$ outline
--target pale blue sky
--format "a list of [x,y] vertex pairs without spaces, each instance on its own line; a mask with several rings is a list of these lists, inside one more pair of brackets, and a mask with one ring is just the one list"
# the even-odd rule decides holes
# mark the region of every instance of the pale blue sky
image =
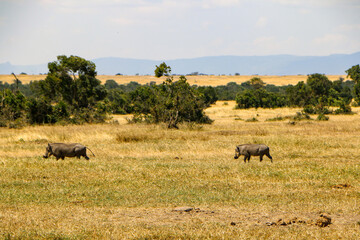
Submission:
[[9,62],[18,65],[38,64],[56,60],[56,55],[76,55],[88,59],[103,57],[117,57],[162,60],[208,56],[231,55],[245,56],[283,54],[320,56],[341,53],[352,53],[360,51],[360,0],[183,0],[179,1],[171,0],[0,0],[0,63]]

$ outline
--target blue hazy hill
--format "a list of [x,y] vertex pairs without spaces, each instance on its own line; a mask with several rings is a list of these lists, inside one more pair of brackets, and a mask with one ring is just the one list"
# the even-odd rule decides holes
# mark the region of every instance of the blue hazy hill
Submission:
[[[305,56],[283,55],[255,56],[213,56],[187,59],[165,60],[150,60],[119,58],[115,57],[99,58],[91,60],[96,64],[98,75],[114,75],[118,73],[126,75],[132,75],[139,74],[141,75],[154,74],[155,66],[164,61],[167,65],[171,66],[173,74],[189,74],[195,72],[206,74],[226,74],[226,75],[238,73],[242,75],[251,75],[255,74],[262,75],[290,75],[320,73],[329,74],[345,74],[345,70],[355,65],[360,64],[360,52],[350,54],[337,54],[326,56]],[[0,74],[9,74],[13,72],[18,74],[22,72],[29,74],[47,73],[47,63],[36,65],[13,65],[8,62],[0,65]]]

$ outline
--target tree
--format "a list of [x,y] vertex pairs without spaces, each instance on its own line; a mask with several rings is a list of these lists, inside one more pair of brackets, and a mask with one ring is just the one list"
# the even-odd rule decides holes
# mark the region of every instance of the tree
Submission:
[[202,96],[206,105],[209,106],[212,104],[214,104],[218,99],[218,97],[215,88],[211,86],[205,86],[207,87],[201,86],[203,87],[198,87],[197,89],[201,94],[202,92]]
[[171,67],[166,65],[166,63],[164,62],[162,63],[158,66],[156,64],[156,68],[154,72],[155,72],[155,76],[159,78],[159,77],[164,76],[169,76],[171,72]]
[[249,82],[251,86],[255,89],[259,89],[264,87],[265,85],[265,84],[259,77],[255,77],[251,79],[250,80]]
[[244,109],[253,107],[256,108],[273,108],[282,107],[286,105],[286,97],[278,93],[273,93],[269,92],[262,88],[258,88],[260,89],[249,89],[242,92],[237,95],[236,100],[237,104],[237,108]]
[[26,99],[24,95],[19,91],[17,91],[14,93],[9,89],[5,89],[0,94],[0,117],[6,121],[7,121],[11,122],[21,118],[24,115],[26,107]]
[[164,63],[163,65],[157,66],[155,72],[162,73],[157,76],[168,76],[166,80],[160,85],[141,86],[134,91],[130,93],[130,97],[135,114],[133,120],[134,122],[143,121],[143,120],[151,123],[156,123],[163,122],[167,124],[168,128],[178,128],[178,124],[182,122],[211,123],[212,121],[205,115],[204,110],[208,105],[205,103],[205,99],[202,94],[195,87],[191,87],[184,76],[180,76],[179,81],[174,81],[172,76],[170,76],[171,68]]
[[356,83],[360,83],[360,68],[359,64],[357,65],[355,65],[350,68],[344,72],[348,73],[347,74],[347,77],[349,77]]
[[27,112],[27,116],[31,125],[36,123],[40,124],[49,123],[54,123],[58,120],[52,115],[54,114],[54,110],[52,106],[49,101],[44,98],[40,98],[36,99],[34,98],[30,98],[27,104],[28,111]]
[[112,80],[114,79],[110,79],[105,81],[107,82],[104,84],[106,89],[109,89],[107,90],[118,88],[119,86],[116,81]]
[[184,76],[180,76],[178,81],[174,82],[172,78],[168,78],[161,86],[161,91],[165,101],[163,116],[163,120],[167,123],[169,128],[178,128],[178,123],[184,122],[209,123],[213,122],[207,117],[203,111],[207,107],[199,92],[197,91],[188,84],[187,80]]
[[111,112],[115,114],[125,114],[130,112],[131,110],[129,106],[129,101],[127,96],[123,91],[118,88],[113,88],[115,89],[110,89],[108,93],[108,99],[110,102],[110,104]]
[[106,95],[106,91],[104,86],[100,85],[101,82],[96,78],[95,64],[80,57],[74,56],[68,57],[63,55],[57,57],[58,60],[48,64],[49,71],[48,75],[44,81],[40,82],[40,88],[43,94],[49,99],[55,100],[56,102],[63,100],[75,108],[83,108],[96,105],[96,101],[104,99]]
[[312,100],[312,93],[310,88],[307,84],[302,81],[300,81],[294,86],[289,86],[286,90],[287,100],[289,105],[292,106],[299,106],[303,107],[310,104],[316,104],[316,102]]
[[[57,57],[57,61],[51,62],[48,64],[49,72],[45,80],[33,85],[33,89],[38,93],[37,98],[43,97],[43,102],[55,105],[63,101],[64,103],[63,107],[69,108],[66,112],[70,113],[69,116],[73,116],[77,123],[82,123],[84,119],[86,122],[92,121],[92,116],[97,116],[97,111],[103,111],[97,107],[100,106],[98,102],[106,98],[107,92],[105,86],[100,84],[101,83],[96,77],[96,68],[95,64],[80,57],[76,56],[67,57],[67,56],[62,55]],[[34,101],[33,108],[37,106]],[[40,99],[36,102],[42,103]],[[38,106],[45,106],[44,103]],[[98,121],[99,118],[94,120]]]
[[329,93],[329,91],[332,87],[332,82],[323,74],[316,73],[314,74],[308,75],[307,84],[310,87],[313,94],[316,98],[329,96],[328,95]]
[[359,105],[360,103],[360,68],[359,64],[353,66],[344,72],[348,73],[347,74],[347,77],[350,77],[354,82],[355,83],[353,91],[355,96],[355,100]]

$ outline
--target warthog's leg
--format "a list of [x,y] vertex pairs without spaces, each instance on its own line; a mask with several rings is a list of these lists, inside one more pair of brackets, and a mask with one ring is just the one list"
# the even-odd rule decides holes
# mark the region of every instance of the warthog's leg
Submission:
[[86,155],[84,155],[84,158],[87,160],[89,160],[89,157]]
[[263,159],[263,155],[260,155],[260,161],[261,163]]
[[274,162],[272,160],[272,156],[268,153],[270,152],[266,153],[266,156],[270,158],[271,162]]
[[244,158],[244,160],[245,164],[247,159],[249,163],[251,155],[249,154],[247,154],[243,156],[246,156]]
[[61,158],[63,161],[65,157],[63,156]]

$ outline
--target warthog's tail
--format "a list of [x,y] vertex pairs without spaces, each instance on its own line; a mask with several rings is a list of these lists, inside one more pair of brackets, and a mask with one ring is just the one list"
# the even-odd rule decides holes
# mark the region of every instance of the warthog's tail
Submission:
[[91,149],[87,148],[89,147],[85,147],[89,150],[90,150],[90,151],[93,155],[95,158],[95,154],[91,151]]

